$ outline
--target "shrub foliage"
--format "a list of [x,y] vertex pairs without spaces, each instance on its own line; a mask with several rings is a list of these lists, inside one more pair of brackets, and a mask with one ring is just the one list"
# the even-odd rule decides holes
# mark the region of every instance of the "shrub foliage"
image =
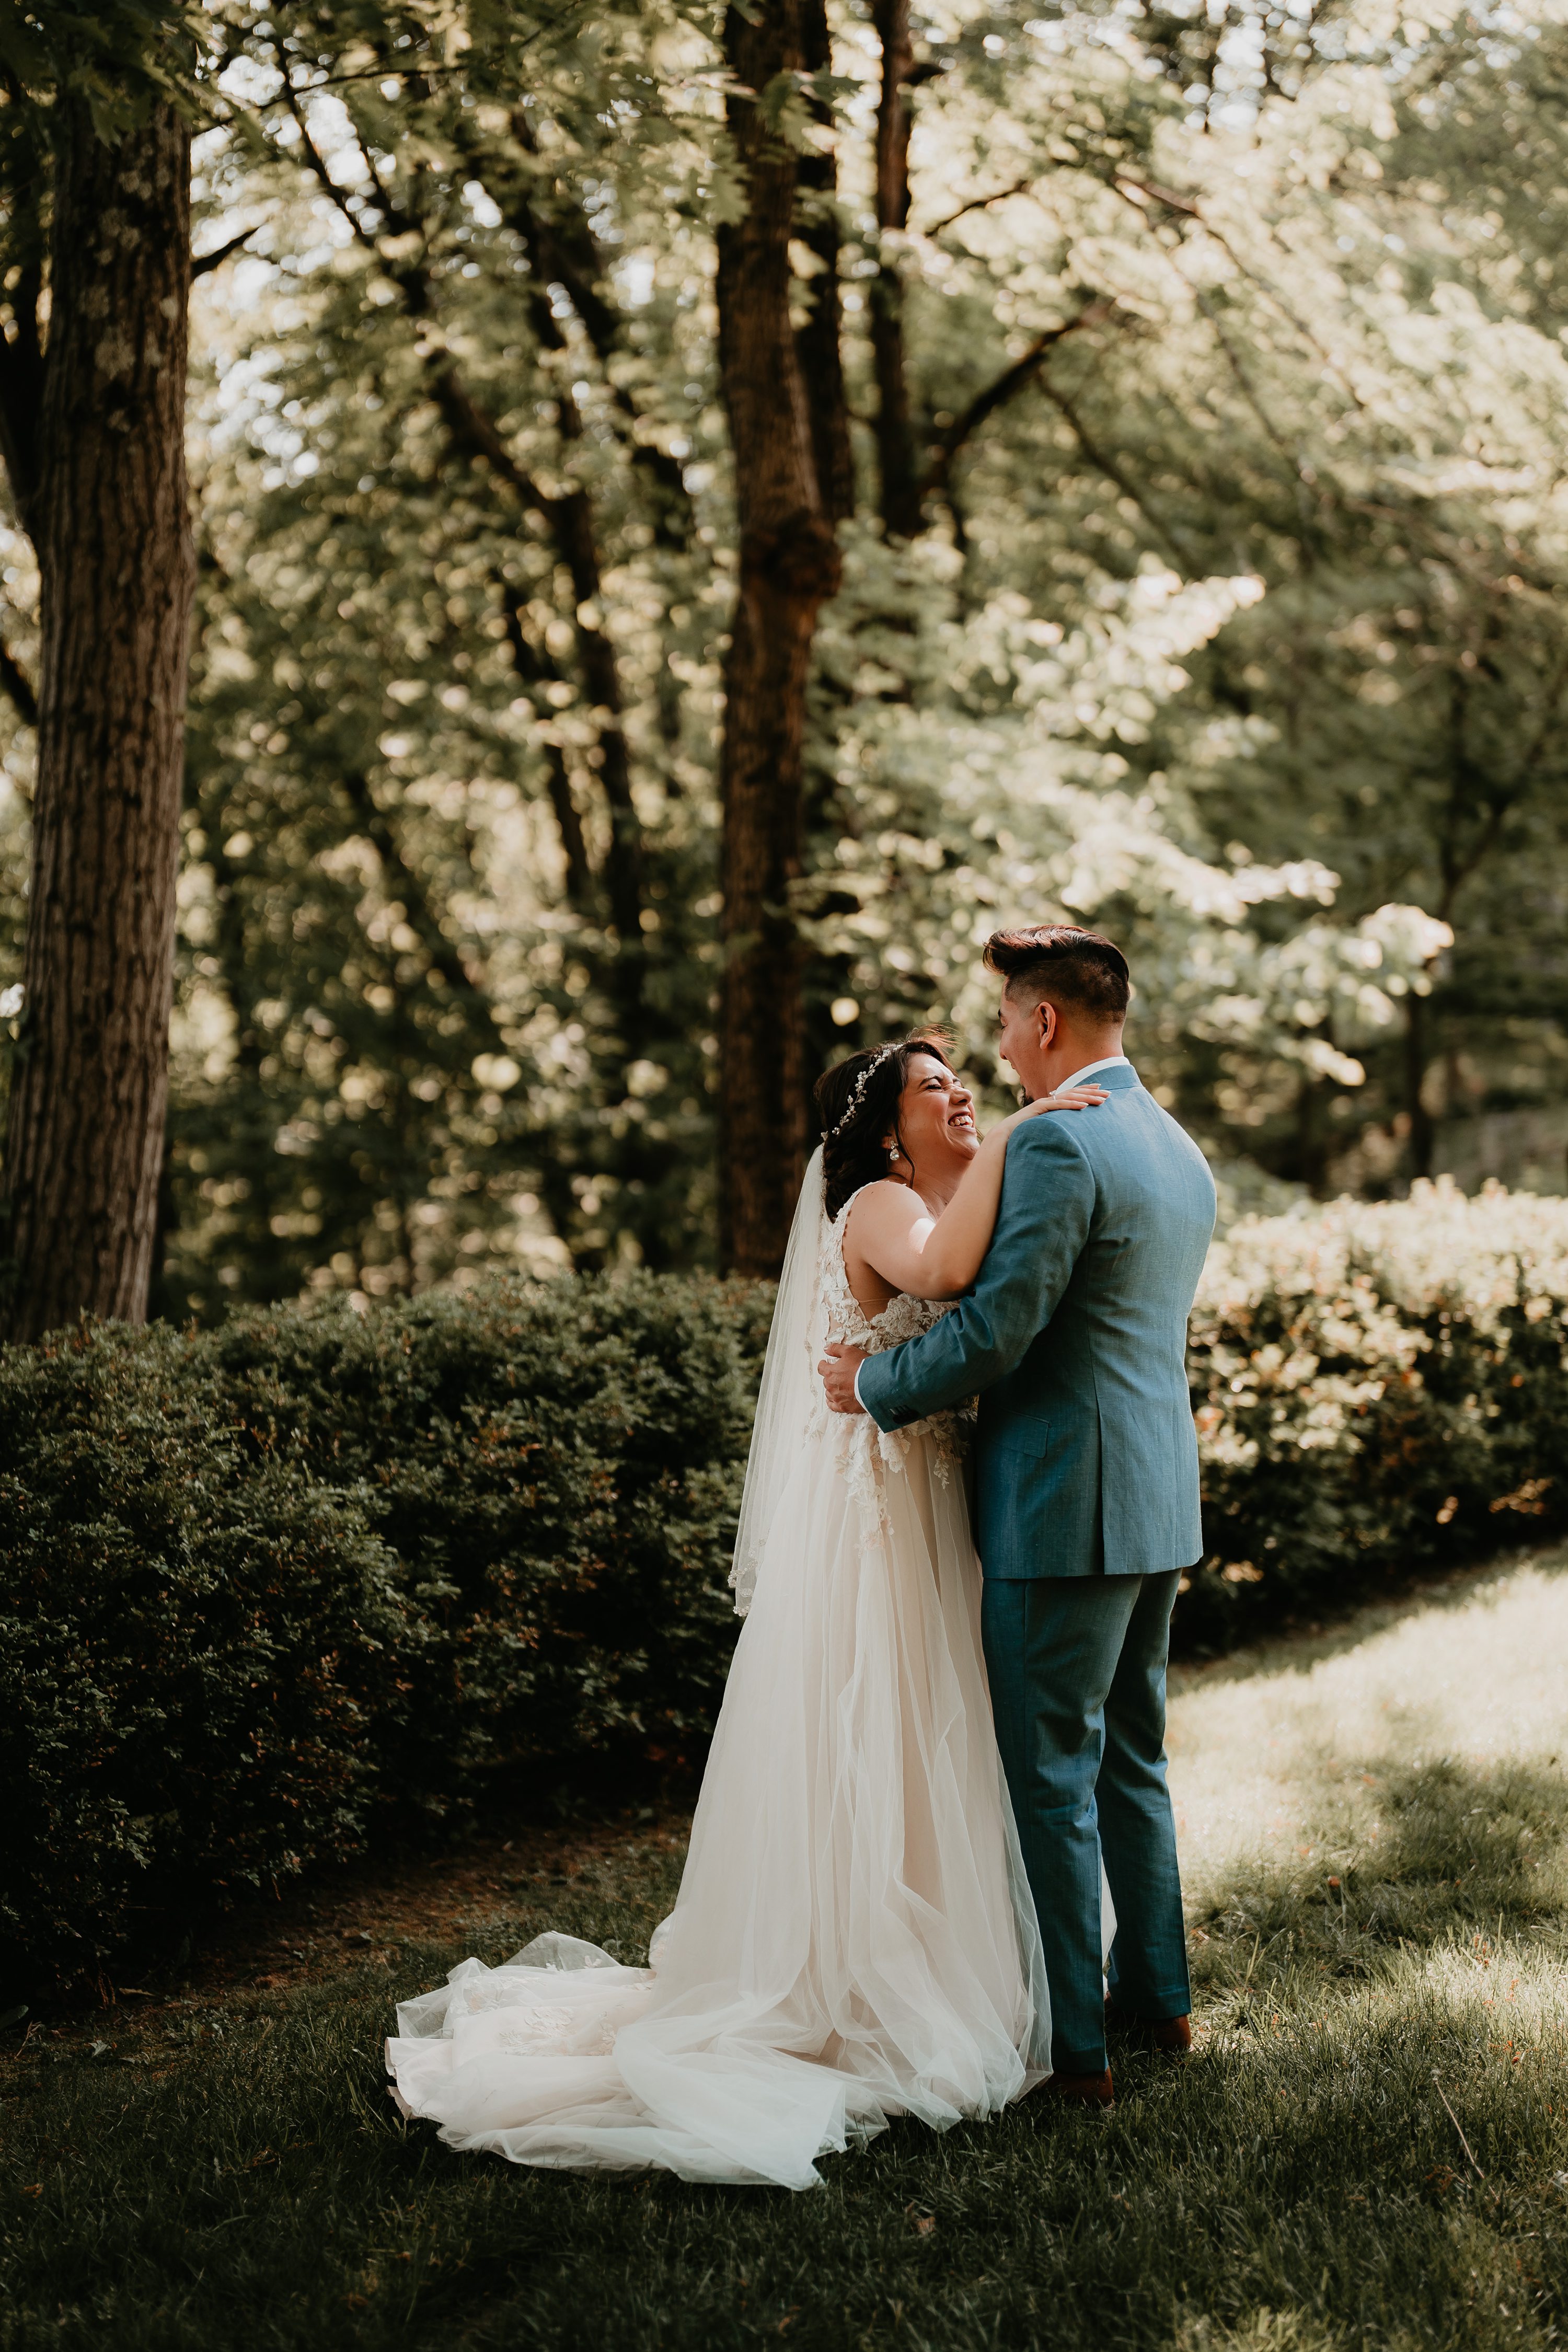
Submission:
[[80,1972],[190,1895],[254,1885],[361,1845],[378,1810],[468,1802],[499,1770],[616,1745],[667,1756],[701,1740],[715,1714],[735,1626],[725,1580],[770,1297],[761,1287],[645,1277],[505,1285],[356,1312],[342,1303],[252,1312],[205,1336],[87,1327],[35,1349],[0,1350],[0,1792],[9,1821],[0,1867],[0,1940],[11,1962]]
[[[252,1311],[205,1335],[93,1328],[0,1354],[0,1790],[8,1828],[0,1866],[0,1937],[12,1965],[80,1973],[195,1896],[259,1885],[363,1844],[379,1813],[468,1802],[527,1769],[596,1749],[662,1759],[698,1752],[715,1713],[735,1629],[725,1577],[770,1301],[766,1287],[642,1276],[496,1285],[355,1312],[339,1302]],[[1210,1550],[1178,1607],[1177,1644],[1200,1650],[1509,1539],[1550,1536],[1568,1519],[1568,1203],[1492,1192],[1472,1202],[1439,1185],[1401,1202],[1244,1223],[1213,1255],[1194,1324],[1193,1371]]]
[[1310,1216],[1247,1220],[1213,1250],[1192,1324],[1191,1380],[1204,1465],[1205,1561],[1178,1609],[1179,1639],[1188,1649],[1226,1644],[1264,1620],[1325,1608],[1390,1578],[1436,1570],[1510,1540],[1543,1540],[1568,1523],[1568,1201],[1488,1190],[1473,1200],[1442,1181],[1416,1185],[1406,1202],[1371,1204],[1344,1200]]

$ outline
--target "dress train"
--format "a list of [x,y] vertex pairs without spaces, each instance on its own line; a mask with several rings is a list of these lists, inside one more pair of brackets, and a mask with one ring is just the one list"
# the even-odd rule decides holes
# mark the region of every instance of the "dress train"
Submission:
[[[442,1988],[400,2006],[387,2062],[404,2111],[436,2120],[447,2145],[547,2167],[664,2168],[688,2179],[808,2188],[819,2180],[815,2162],[908,2114],[937,2127],[996,2112],[1045,2072],[1048,2015],[1038,1937],[992,1727],[979,1631],[980,1582],[965,1506],[959,1433],[950,1416],[886,1438],[865,1417],[834,1418],[822,1406],[795,1452],[769,1521],[707,1769],[679,1898],[643,1970],[566,1936],[542,1935],[501,1968],[466,1959]],[[905,1297],[868,1322],[843,1279],[842,1216],[824,1230],[813,1344],[826,1332],[875,1349],[911,1335],[942,1310]]]

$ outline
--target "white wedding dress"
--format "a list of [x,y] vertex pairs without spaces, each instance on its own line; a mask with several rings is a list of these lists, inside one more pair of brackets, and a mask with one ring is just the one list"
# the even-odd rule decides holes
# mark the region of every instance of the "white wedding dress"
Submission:
[[561,2168],[664,2168],[688,2179],[807,2188],[820,2180],[814,2162],[906,2113],[937,2127],[993,2114],[1047,2071],[1048,2014],[1039,1941],[993,1730],[980,1640],[980,1579],[967,1517],[958,1419],[943,1415],[888,1438],[867,1417],[831,1415],[813,1369],[827,1336],[875,1351],[921,1332],[946,1309],[903,1296],[868,1320],[849,1292],[842,1255],[845,1217],[825,1217],[819,1153],[807,1171],[774,1318],[748,1471],[733,1580],[745,1617],[704,1778],[678,1903],[655,1937],[647,1970],[565,1936],[544,1934],[500,1968],[465,1959],[443,1988],[401,2005],[387,2063],[404,2112],[435,2120],[450,2147]]

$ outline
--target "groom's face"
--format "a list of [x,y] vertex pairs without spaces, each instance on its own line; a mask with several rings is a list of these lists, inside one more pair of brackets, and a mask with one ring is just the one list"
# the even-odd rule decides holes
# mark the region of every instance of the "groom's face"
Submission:
[[1030,1100],[1050,1090],[1045,1076],[1045,1064],[1056,1019],[1055,1009],[1047,1003],[1018,999],[1004,988],[998,1013],[997,1047],[1000,1058],[1011,1066]]

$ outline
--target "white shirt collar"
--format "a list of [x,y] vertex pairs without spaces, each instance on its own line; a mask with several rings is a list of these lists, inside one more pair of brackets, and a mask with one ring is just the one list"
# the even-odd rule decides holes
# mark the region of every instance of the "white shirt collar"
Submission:
[[1059,1082],[1054,1091],[1059,1093],[1084,1084],[1100,1071],[1116,1066],[1131,1066],[1130,1058],[1123,1052],[1102,1057],[1079,1069],[1070,1076]]

